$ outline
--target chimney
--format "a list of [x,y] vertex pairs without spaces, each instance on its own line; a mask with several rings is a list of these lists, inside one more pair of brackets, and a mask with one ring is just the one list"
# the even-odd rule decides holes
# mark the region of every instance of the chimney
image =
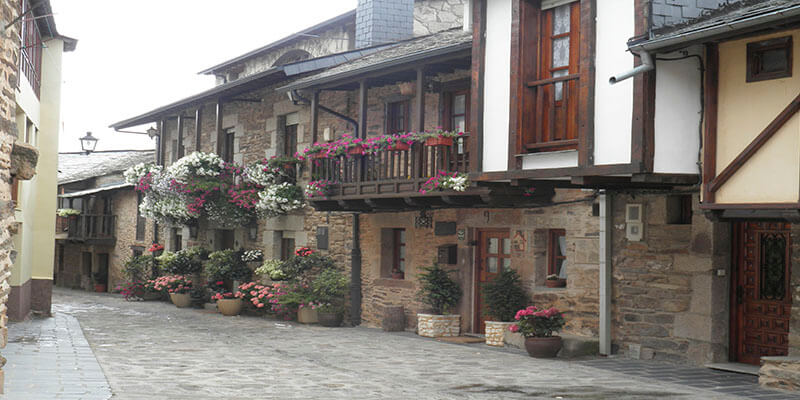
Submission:
[[356,23],[356,48],[361,48],[404,40],[413,37],[414,19],[414,0],[358,0]]

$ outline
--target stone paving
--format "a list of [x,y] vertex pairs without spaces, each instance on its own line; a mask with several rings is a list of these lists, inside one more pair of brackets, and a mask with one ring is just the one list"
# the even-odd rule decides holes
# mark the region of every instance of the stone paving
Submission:
[[[660,398],[693,399],[792,398],[789,394],[758,389],[752,377],[697,368],[689,369],[666,364],[615,359],[590,359],[573,361],[532,359],[517,349],[491,349],[484,345],[459,345],[421,338],[411,333],[385,333],[379,330],[362,328],[327,328],[301,325],[256,317],[226,317],[204,310],[180,309],[163,302],[126,302],[118,297],[57,289],[54,295],[55,320],[77,318],[108,380],[114,399],[196,399],[217,398],[298,399],[349,399],[353,398],[414,399],[647,399]],[[73,397],[40,395],[26,398],[39,399]]]

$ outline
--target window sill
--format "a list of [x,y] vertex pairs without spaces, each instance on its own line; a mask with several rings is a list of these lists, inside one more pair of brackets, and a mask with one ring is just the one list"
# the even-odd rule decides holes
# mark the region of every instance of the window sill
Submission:
[[533,288],[534,292],[554,292],[565,291],[569,288],[567,287],[553,287],[553,288],[545,286],[534,286]]
[[379,278],[374,281],[374,284],[378,286],[393,287],[405,288],[412,289],[414,288],[414,282],[407,280],[401,279],[383,278]]

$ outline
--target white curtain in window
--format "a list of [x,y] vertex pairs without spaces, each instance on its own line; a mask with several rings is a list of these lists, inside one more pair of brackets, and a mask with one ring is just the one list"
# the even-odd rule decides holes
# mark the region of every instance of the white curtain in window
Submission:
[[[566,237],[561,235],[558,239],[558,242],[561,254],[566,257],[566,252],[567,248],[566,241]],[[559,278],[563,279],[567,279],[567,267],[568,261],[565,257],[562,261],[561,268],[559,272]]]

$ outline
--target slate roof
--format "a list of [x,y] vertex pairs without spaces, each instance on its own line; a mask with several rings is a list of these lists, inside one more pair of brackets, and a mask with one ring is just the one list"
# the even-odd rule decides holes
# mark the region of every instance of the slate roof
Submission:
[[154,162],[156,153],[152,150],[130,150],[128,151],[98,151],[87,155],[83,153],[59,153],[58,168],[58,183],[59,185],[122,172],[132,166],[145,162]]
[[630,49],[638,49],[653,50],[678,45],[686,45],[694,43],[699,43],[733,34],[746,29],[756,29],[773,27],[777,24],[800,18],[800,0],[748,0],[729,4],[688,22],[656,30],[650,39],[644,40],[636,40],[629,43]]
[[299,89],[358,75],[392,65],[412,62],[439,55],[470,49],[472,44],[472,33],[464,32],[460,27],[450,30],[399,42],[386,48],[352,61],[347,62],[314,75],[297,80],[291,84],[278,89],[279,91]]

